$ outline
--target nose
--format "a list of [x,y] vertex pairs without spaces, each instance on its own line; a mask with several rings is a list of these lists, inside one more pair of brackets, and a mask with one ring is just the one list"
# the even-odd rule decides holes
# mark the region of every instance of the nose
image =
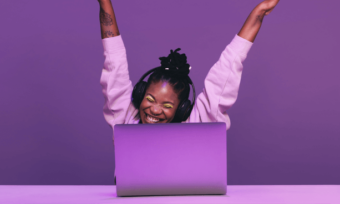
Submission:
[[158,106],[160,105],[155,105],[151,106],[150,110],[152,114],[157,115],[161,114],[162,113],[162,109]]

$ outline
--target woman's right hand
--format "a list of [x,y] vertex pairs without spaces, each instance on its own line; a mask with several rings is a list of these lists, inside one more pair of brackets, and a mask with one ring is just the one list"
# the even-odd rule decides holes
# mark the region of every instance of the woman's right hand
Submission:
[[116,36],[120,35],[117,24],[113,8],[110,0],[96,0],[99,2],[100,6],[100,19],[101,31],[101,35],[102,39]]

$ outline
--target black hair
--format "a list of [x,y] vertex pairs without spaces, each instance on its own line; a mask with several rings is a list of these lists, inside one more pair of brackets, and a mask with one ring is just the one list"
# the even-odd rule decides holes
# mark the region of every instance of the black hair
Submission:
[[187,58],[185,54],[180,54],[177,52],[181,49],[179,48],[174,51],[172,50],[168,57],[160,57],[161,62],[161,66],[157,70],[152,73],[148,79],[146,88],[147,86],[147,89],[152,82],[165,81],[172,85],[174,91],[178,94],[178,98],[180,102],[186,99],[188,99],[190,91],[189,78],[190,66],[187,62]]
[[[178,98],[181,105],[181,102],[189,98],[191,80],[188,75],[190,71],[190,66],[187,62],[187,58],[185,54],[181,54],[177,53],[182,49],[178,48],[175,51],[171,50],[171,53],[166,57],[160,57],[161,62],[161,66],[152,73],[149,77],[147,82],[146,89],[150,86],[151,83],[162,81],[166,81],[173,87],[174,91],[178,94]],[[183,122],[175,116],[175,117],[171,122]],[[137,115],[139,117],[139,111]]]

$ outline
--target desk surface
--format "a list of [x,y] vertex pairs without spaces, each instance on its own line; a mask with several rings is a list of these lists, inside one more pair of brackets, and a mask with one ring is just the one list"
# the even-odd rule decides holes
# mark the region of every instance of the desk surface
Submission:
[[146,203],[150,204],[155,203],[170,203],[174,204],[181,203],[209,204],[214,203],[263,203],[316,203],[332,203],[336,204],[340,203],[340,185],[252,185],[232,185],[227,187],[227,195],[219,196],[206,196],[202,195],[198,196],[160,196],[138,197],[116,197],[116,186],[51,186],[32,186],[0,185],[0,203],[12,204],[13,203],[32,203],[36,204],[61,203],[79,204],[110,203],[120,203],[124,204],[135,203]]

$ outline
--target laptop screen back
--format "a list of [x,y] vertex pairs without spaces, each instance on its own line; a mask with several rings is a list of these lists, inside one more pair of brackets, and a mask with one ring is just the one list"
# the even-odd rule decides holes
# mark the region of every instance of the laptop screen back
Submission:
[[115,146],[116,182],[117,196],[159,195],[207,194],[226,194],[226,188],[227,175],[226,168],[226,127],[225,123],[168,123],[166,124],[161,124],[115,125],[114,130]]

